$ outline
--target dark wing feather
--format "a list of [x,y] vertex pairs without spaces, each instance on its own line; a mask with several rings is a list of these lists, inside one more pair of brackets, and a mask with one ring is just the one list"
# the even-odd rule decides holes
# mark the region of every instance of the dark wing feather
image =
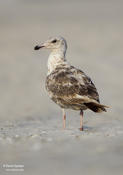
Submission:
[[50,93],[54,95],[54,96],[61,97],[63,96],[67,98],[68,101],[74,99],[74,102],[77,97],[78,99],[77,94],[79,97],[84,96],[89,98],[87,99],[92,99],[97,101],[98,103],[99,101],[99,96],[97,91],[94,85],[89,77],[85,75],[85,73],[80,70],[75,68],[72,66],[60,66],[56,68],[51,74],[47,76],[46,83],[46,88],[49,92]]
[[91,80],[90,77],[89,77],[84,74],[83,80],[84,80],[85,85],[87,89],[89,98],[95,99],[97,102],[101,102],[99,100],[99,95],[95,86]]

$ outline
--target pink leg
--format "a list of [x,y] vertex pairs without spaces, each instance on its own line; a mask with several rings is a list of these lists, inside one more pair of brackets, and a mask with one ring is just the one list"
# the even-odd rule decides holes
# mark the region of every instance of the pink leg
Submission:
[[67,128],[66,127],[66,114],[64,108],[63,110],[63,129]]
[[83,111],[81,109],[80,114],[80,131],[83,131]]

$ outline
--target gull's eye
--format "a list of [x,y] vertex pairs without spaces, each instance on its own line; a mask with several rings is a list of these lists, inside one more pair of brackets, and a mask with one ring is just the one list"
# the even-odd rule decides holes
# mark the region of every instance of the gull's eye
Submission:
[[55,38],[52,42],[52,43],[56,43],[57,41]]

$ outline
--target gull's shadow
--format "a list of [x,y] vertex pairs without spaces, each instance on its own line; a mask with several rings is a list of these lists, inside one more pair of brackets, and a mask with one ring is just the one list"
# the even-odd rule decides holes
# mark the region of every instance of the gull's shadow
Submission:
[[91,132],[95,130],[93,127],[87,126],[84,125],[83,127],[83,131],[87,132]]

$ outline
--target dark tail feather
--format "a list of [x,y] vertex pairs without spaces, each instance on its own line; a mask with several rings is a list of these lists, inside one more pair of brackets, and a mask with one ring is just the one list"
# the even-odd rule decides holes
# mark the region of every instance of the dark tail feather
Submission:
[[88,108],[94,112],[95,112],[99,113],[104,111],[105,113],[106,111],[105,107],[106,108],[109,108],[107,106],[97,103],[91,102],[89,103],[84,103]]

